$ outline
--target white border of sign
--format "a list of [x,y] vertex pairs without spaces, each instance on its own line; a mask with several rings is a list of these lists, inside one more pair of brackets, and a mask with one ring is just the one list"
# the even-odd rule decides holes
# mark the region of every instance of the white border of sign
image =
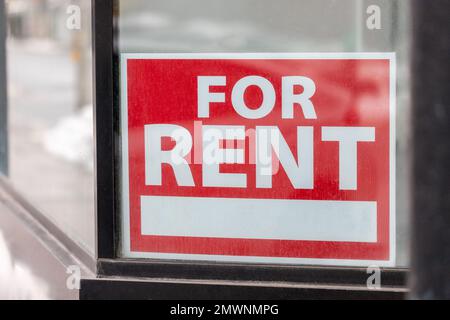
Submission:
[[[147,53],[143,54],[133,53],[121,53],[120,58],[121,100],[121,149],[122,160],[121,173],[121,197],[122,201],[121,212],[121,248],[119,256],[125,258],[141,258],[164,259],[212,261],[250,263],[268,263],[310,265],[347,266],[368,266],[391,267],[395,266],[396,244],[396,208],[395,203],[396,187],[395,183],[396,171],[396,133],[395,129],[396,123],[396,57],[395,52],[366,52],[360,53],[340,52],[338,53]],[[194,254],[155,253],[145,252],[130,252],[130,227],[129,188],[128,139],[128,105],[126,67],[127,59],[144,59],[386,59],[390,61],[390,94],[389,99],[390,121],[390,182],[389,225],[390,257],[388,261],[368,260],[341,259],[295,258],[271,257],[237,256]]]

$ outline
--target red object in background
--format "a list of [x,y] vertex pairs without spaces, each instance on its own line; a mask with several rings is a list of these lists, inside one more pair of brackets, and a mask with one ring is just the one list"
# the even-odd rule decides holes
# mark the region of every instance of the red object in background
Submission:
[[[251,56],[232,54],[223,56],[205,55],[182,55],[173,57],[161,55],[124,55],[122,59],[122,101],[124,154],[124,208],[123,212],[124,228],[123,252],[125,256],[142,257],[188,257],[216,260],[226,256],[228,260],[246,261],[243,257],[253,257],[258,261],[305,263],[349,265],[390,265],[394,263],[395,224],[394,188],[395,166],[394,126],[395,72],[394,57],[389,54],[362,54],[284,55]],[[320,201],[376,202],[376,240],[372,242],[258,238],[142,234],[141,196],[181,197],[192,198],[313,200]],[[145,153],[144,126],[150,124],[175,124],[188,129],[194,139],[202,139],[194,135],[194,121],[201,121],[203,125],[238,125],[250,129],[260,126],[277,126],[295,156],[297,148],[296,127],[301,126],[312,126],[314,130],[314,189],[295,189],[282,166],[272,178],[272,188],[257,188],[255,182],[255,165],[249,163],[251,152],[248,142],[244,144],[246,164],[221,164],[221,172],[245,173],[247,177],[247,188],[202,187],[202,164],[191,162],[190,167],[195,186],[179,186],[170,167],[162,165],[162,186],[145,185]],[[337,127],[375,127],[375,142],[357,144],[357,190],[339,190],[339,142],[324,142],[321,131],[326,126]],[[236,113],[231,103],[231,91],[236,81],[250,75],[256,75],[269,79],[276,91],[276,101],[273,111],[261,119],[248,120]],[[281,80],[282,76],[305,76],[315,81],[316,91],[312,99],[318,119],[305,119],[301,107],[294,108],[294,119],[283,119],[281,115]],[[225,103],[211,103],[209,118],[198,118],[197,76],[226,76],[226,86],[212,87],[211,92],[225,92]],[[261,105],[261,91],[251,87],[245,93],[245,101],[249,107]],[[164,148],[171,148],[170,144],[163,143]],[[213,215],[215,207],[207,208]],[[317,224],[317,228],[330,229]]]

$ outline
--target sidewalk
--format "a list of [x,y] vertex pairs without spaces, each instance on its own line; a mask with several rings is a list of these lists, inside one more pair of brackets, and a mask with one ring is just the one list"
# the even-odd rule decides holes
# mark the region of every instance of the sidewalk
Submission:
[[68,276],[65,266],[53,256],[42,240],[35,235],[43,231],[36,225],[25,223],[23,219],[28,219],[17,205],[8,196],[0,185],[0,284],[0,299],[78,299],[78,290],[69,290],[66,286],[66,280]]

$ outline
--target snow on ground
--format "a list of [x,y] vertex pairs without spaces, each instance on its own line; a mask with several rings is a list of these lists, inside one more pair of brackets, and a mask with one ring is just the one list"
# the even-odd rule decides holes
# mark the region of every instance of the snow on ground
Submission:
[[22,264],[13,261],[5,240],[3,235],[0,230],[0,290],[0,300],[45,300],[49,298],[48,293],[48,288],[45,282],[35,276],[29,268]]
[[92,106],[86,106],[79,111],[71,115],[61,118],[56,125],[45,132],[43,142],[46,150],[52,154],[70,162],[79,164],[92,172],[93,170],[93,115]]

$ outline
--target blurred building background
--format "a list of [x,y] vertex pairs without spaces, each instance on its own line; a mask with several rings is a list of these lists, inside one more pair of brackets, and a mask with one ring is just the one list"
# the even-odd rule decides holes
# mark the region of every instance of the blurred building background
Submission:
[[[91,64],[92,60],[90,51],[91,45],[90,25],[91,21],[90,8],[90,1],[82,0],[7,0],[8,24],[8,38],[24,42],[32,40],[42,43],[46,42],[58,47],[66,52],[70,51],[71,58],[77,64],[76,68],[77,76],[77,106],[80,107],[92,103],[92,89]],[[67,26],[68,21],[75,12],[71,10],[72,6],[77,6],[80,10],[80,30],[74,29],[75,32],[67,32],[69,28],[62,28],[62,26]]]
[[13,184],[24,196],[55,224],[87,251],[94,254],[94,188],[93,165],[92,90],[91,18],[90,0],[6,0],[8,30],[7,43],[7,63],[9,103],[10,177]]

